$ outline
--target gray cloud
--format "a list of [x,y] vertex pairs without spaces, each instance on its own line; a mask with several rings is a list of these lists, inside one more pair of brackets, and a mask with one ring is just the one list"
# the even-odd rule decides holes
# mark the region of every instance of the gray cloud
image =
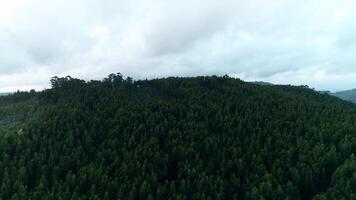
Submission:
[[230,0],[214,1],[189,0],[175,1],[149,0],[118,1],[114,0],[55,0],[48,2],[37,0],[14,0],[5,2],[0,9],[0,91],[35,88],[40,89],[48,86],[49,77],[56,75],[70,75],[86,79],[102,78],[111,72],[119,72],[137,78],[149,78],[167,76],[221,75],[228,74],[250,80],[261,80],[279,83],[308,84],[319,89],[327,89],[336,90],[356,87],[356,72],[354,55],[356,50],[356,26],[354,22],[356,3],[347,0],[333,1],[312,0],[304,3],[299,1],[245,0],[234,1]]

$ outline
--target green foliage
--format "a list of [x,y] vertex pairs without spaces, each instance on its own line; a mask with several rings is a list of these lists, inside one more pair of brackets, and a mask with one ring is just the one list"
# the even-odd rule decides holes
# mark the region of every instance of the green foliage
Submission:
[[[0,196],[4,199],[95,199],[311,199],[355,199],[355,182],[356,110],[354,105],[330,96],[318,93],[306,87],[258,85],[227,77],[172,78],[135,81],[118,73],[110,75],[102,81],[87,82],[69,77],[51,79],[52,88],[38,93],[32,93],[26,99],[19,93],[12,96],[0,98],[1,121],[22,112],[20,108],[28,107],[26,117],[21,122],[26,134],[11,134],[14,130],[6,129],[6,134],[0,135]],[[17,120],[9,120],[15,124]]]
[[38,112],[38,102],[35,96],[36,96],[35,91],[29,92],[18,92],[11,95],[7,96],[0,97],[0,135],[2,136],[6,135],[10,133],[18,132],[18,134],[23,134],[25,125],[29,120],[35,118],[39,112]]
[[331,187],[328,191],[329,198],[330,197],[334,199],[356,199],[356,157],[352,154],[349,159],[348,159],[341,165],[337,168],[332,177],[332,180]]

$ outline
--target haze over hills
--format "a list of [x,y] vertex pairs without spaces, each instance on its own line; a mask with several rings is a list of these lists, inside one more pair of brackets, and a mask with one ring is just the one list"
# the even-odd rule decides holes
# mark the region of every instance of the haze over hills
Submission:
[[3,199],[226,199],[354,199],[356,194],[355,182],[356,160],[356,105],[329,95],[322,94],[303,86],[263,85],[254,84],[225,76],[221,77],[170,78],[134,81],[119,74],[112,74],[101,81],[85,81],[69,77],[51,79],[52,88],[39,92],[20,92],[0,98],[0,123],[7,125],[0,125],[0,185],[0,194]]
[[350,90],[346,90],[333,93],[330,93],[333,95],[345,100],[347,100],[352,102],[356,102],[356,89],[352,89]]

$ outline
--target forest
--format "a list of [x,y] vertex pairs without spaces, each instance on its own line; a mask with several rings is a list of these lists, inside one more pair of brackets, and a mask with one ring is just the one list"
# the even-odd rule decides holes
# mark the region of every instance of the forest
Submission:
[[102,80],[86,81],[70,77],[54,77],[50,80],[51,88],[42,91],[18,92],[0,98],[0,199],[131,199],[158,199],[212,199],[281,200],[305,199],[324,200],[329,199],[348,200],[356,199],[356,108],[354,104],[303,86],[256,84],[227,76],[205,76],[185,78],[173,77],[148,80],[135,80],[119,73],[111,74]]

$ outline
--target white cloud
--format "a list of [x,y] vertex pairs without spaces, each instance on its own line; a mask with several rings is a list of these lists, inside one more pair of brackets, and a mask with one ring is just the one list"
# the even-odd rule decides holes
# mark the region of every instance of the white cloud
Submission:
[[356,2],[349,0],[332,1],[312,0],[307,2],[274,0],[241,0],[237,1],[227,0],[216,1],[188,0],[177,1],[147,0],[120,1],[110,0],[54,0],[50,1],[32,0],[0,0],[0,91],[34,88],[38,89],[48,87],[50,77],[56,75],[70,75],[86,79],[102,78],[111,72],[118,72],[137,78],[147,78],[167,76],[179,76],[239,74],[250,80],[256,79],[280,83],[307,84],[318,89],[328,89],[335,90],[356,87],[355,74],[356,26],[354,22]]

